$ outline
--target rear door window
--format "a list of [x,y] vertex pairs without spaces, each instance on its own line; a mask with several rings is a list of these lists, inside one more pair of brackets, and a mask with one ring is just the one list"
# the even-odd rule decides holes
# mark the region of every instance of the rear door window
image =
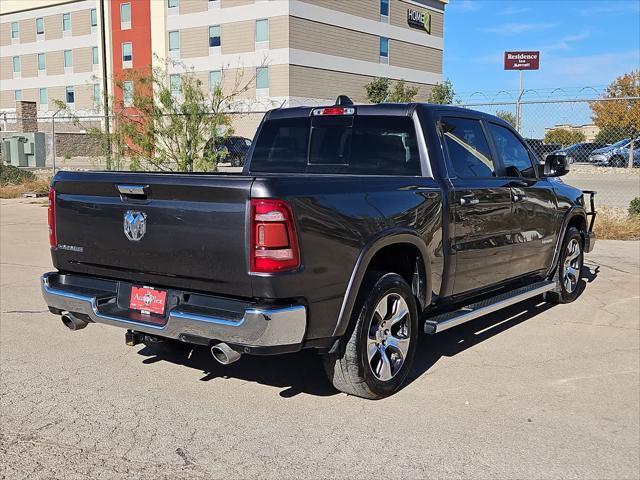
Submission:
[[479,120],[474,119],[451,117],[442,117],[440,124],[440,128],[445,141],[450,161],[456,175],[462,178],[471,178],[475,177],[486,178],[495,176],[496,169],[492,158],[487,140]]
[[366,175],[393,175],[416,176],[421,174],[419,155],[414,125],[411,118],[403,116],[361,116],[355,115],[316,116],[290,119],[268,120],[263,126],[257,140],[249,171],[256,172],[349,174]]
[[492,136],[497,153],[500,157],[504,166],[506,175],[510,177],[515,177],[536,178],[536,173],[529,152],[524,145],[513,132],[506,128],[497,124],[489,123],[489,130]]

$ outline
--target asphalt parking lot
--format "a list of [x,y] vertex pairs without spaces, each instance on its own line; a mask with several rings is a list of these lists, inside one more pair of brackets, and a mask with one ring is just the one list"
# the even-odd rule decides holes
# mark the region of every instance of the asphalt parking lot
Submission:
[[0,479],[95,478],[288,478],[292,477],[409,478],[595,478],[636,479],[640,476],[640,242],[599,241],[585,264],[585,290],[576,303],[557,307],[531,301],[433,337],[423,338],[409,385],[393,397],[375,403],[335,392],[327,383],[317,357],[308,353],[266,358],[246,357],[228,368],[216,364],[206,351],[175,348],[125,347],[123,330],[96,324],[72,333],[47,311],[40,294],[38,276],[51,268],[47,242],[46,207],[23,200],[1,201],[0,250],[1,315],[0,326]]

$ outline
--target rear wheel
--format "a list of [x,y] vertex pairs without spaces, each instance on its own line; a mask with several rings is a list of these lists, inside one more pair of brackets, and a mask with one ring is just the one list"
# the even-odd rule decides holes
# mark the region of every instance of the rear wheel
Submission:
[[572,227],[566,231],[556,272],[554,276],[558,286],[558,291],[550,292],[546,293],[546,299],[554,303],[571,303],[576,299],[579,293],[578,289],[584,257],[582,236],[576,228]]
[[622,156],[619,155],[615,155],[617,156],[613,156],[610,160],[610,165],[614,167],[618,167],[618,168],[627,166],[626,165],[625,160]]
[[357,316],[355,323],[342,340],[336,353],[325,356],[324,361],[325,369],[330,380],[336,388],[348,394],[370,399],[377,399],[385,397],[397,391],[404,382],[413,362],[418,334],[418,321],[416,301],[411,288],[399,274],[375,272],[367,275],[363,284],[360,301],[353,313]]

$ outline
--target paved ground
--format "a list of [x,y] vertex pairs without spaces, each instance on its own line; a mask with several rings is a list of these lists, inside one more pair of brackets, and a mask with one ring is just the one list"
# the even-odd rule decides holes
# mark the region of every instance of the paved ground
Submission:
[[1,220],[0,429],[0,479],[93,478],[246,478],[250,477],[459,478],[514,478],[637,479],[640,474],[639,377],[640,243],[601,241],[588,261],[586,290],[575,304],[555,307],[530,302],[423,341],[410,384],[397,395],[375,403],[337,393],[325,381],[316,357],[306,353],[273,358],[246,358],[229,368],[216,365],[204,351],[167,350],[124,346],[122,330],[95,324],[73,334],[44,309],[36,277],[50,268],[46,229],[46,208],[21,201],[2,201]]
[[627,209],[632,199],[640,196],[640,169],[636,168],[631,170],[623,168],[606,168],[587,165],[574,164],[571,167],[569,174],[562,178],[564,182],[585,190],[595,190],[598,192],[596,197],[597,205]]

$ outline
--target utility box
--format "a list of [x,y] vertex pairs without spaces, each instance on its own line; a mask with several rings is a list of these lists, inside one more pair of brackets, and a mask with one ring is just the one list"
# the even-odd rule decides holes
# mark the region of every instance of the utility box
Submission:
[[25,157],[24,146],[27,141],[27,139],[23,137],[15,135],[3,141],[3,145],[4,159],[5,163],[14,166],[28,166],[27,158]]
[[29,133],[18,134],[8,138],[3,141],[2,149],[4,162],[7,164],[19,167],[45,167],[46,151],[45,134],[41,132]]
[[39,132],[34,132],[32,133],[25,133],[21,135],[28,139],[25,145],[25,155],[27,158],[28,167],[45,167],[46,153],[46,143],[45,133]]

